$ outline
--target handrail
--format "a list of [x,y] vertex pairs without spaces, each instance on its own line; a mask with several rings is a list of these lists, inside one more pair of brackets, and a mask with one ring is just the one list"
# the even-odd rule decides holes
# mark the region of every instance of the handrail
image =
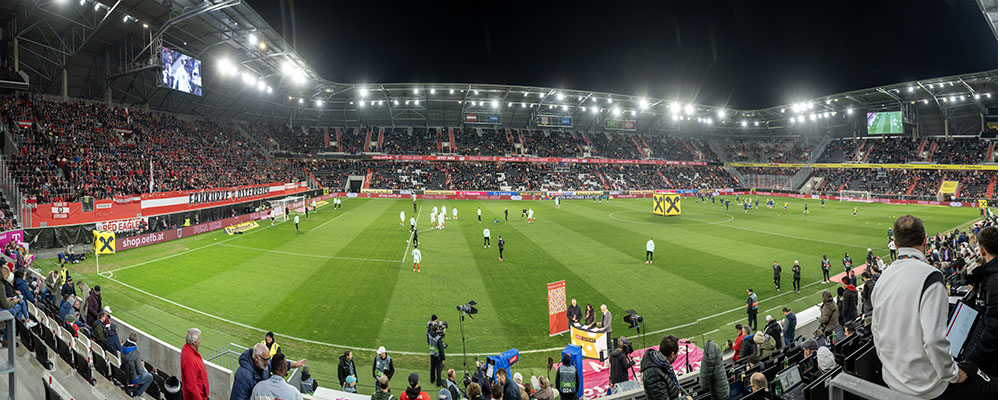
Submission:
[[888,388],[846,373],[840,373],[827,382],[827,386],[829,390],[829,399],[836,400],[844,400],[846,392],[864,399],[881,400],[916,400],[917,398],[909,395],[894,391]]

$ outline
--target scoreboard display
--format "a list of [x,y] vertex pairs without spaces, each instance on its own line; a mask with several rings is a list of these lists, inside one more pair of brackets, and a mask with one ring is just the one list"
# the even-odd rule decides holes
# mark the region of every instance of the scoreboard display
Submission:
[[605,130],[615,130],[636,131],[636,125],[634,120],[623,120],[609,119],[605,121]]
[[537,125],[541,127],[573,127],[573,117],[569,115],[539,115],[537,118]]

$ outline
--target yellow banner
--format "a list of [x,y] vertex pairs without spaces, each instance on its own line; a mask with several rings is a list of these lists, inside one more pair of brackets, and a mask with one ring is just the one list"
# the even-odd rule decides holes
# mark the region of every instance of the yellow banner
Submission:
[[653,196],[653,213],[657,215],[672,216],[681,214],[681,207],[680,196],[675,194],[657,194]]
[[956,193],[958,188],[958,181],[943,181],[939,189],[939,193],[952,194]]
[[94,240],[94,250],[96,254],[113,254],[116,252],[115,241],[115,233],[110,231],[101,231],[93,230]]
[[583,196],[594,195],[601,195],[605,193],[602,191],[576,191],[572,194]]
[[360,191],[363,193],[369,193],[388,194],[392,194],[393,192],[392,190],[388,189],[373,189],[367,188]]
[[761,167],[784,168],[800,168],[804,167],[823,168],[869,169],[876,169],[880,168],[893,169],[923,169],[946,170],[997,170],[997,165],[969,165],[947,164],[884,164],[862,163],[817,163],[813,164],[791,163],[753,163],[737,162],[728,164],[729,166],[738,167]]
[[242,223],[224,228],[225,232],[229,235],[246,232],[259,226],[256,221],[249,221]]
[[652,190],[631,190],[627,192],[630,194],[652,194],[655,192]]

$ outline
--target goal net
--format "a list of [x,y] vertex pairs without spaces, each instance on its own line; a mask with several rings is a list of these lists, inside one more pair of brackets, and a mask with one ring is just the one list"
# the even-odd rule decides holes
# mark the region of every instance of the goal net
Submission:
[[839,201],[843,202],[844,201],[864,202],[868,203],[872,202],[871,192],[863,191],[841,190],[839,193]]
[[271,212],[271,217],[277,219],[288,220],[289,216],[288,214],[297,213],[295,212],[302,213],[306,198],[305,196],[289,196],[283,198],[269,201]]

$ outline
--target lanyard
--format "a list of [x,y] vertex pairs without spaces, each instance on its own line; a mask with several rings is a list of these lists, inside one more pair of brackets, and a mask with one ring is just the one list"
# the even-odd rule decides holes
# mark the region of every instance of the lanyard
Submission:
[[899,259],[920,259],[916,256],[910,255],[900,255],[896,258]]

